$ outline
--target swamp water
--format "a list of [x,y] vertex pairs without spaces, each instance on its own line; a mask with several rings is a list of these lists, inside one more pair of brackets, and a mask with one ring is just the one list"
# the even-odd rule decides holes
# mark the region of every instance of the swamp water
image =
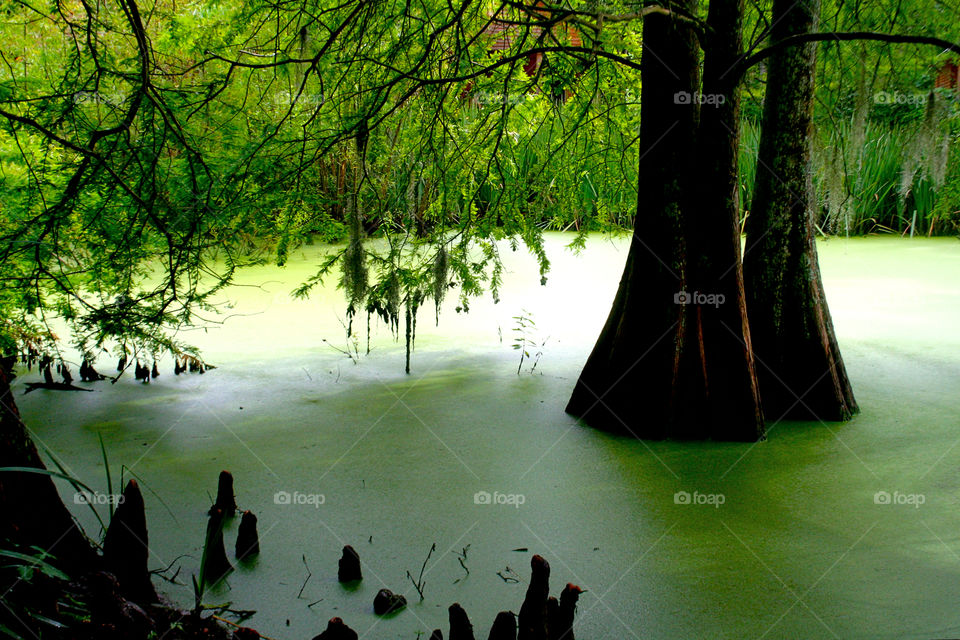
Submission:
[[[284,268],[262,267],[241,273],[242,288],[230,289],[223,327],[184,335],[218,368],[203,375],[174,376],[169,356],[161,361],[161,376],[146,387],[126,376],[114,386],[99,382],[96,393],[36,392],[16,398],[34,437],[88,485],[107,491],[97,436],[103,436],[116,482],[123,464],[145,481],[152,568],[179,566],[178,586],[154,579],[160,590],[185,607],[193,605],[189,574],[197,574],[206,518],[220,469],[233,471],[238,505],[258,515],[262,554],[206,594],[205,602],[258,611],[248,624],[277,639],[310,639],[336,614],[367,639],[417,638],[417,632],[447,626],[447,605],[460,601],[483,639],[499,610],[520,610],[532,552],[544,555],[552,565],[551,592],[556,595],[567,581],[583,586],[575,629],[581,640],[640,638],[928,638],[960,635],[960,244],[954,239],[833,239],[819,244],[823,275],[836,328],[862,413],[848,424],[776,422],[762,444],[639,442],[582,427],[562,409],[609,310],[629,240],[593,237],[580,257],[562,249],[569,237],[551,233],[546,246],[554,265],[544,288],[528,255],[510,252],[500,304],[474,299],[469,315],[454,313],[451,300],[434,328],[432,306],[421,310],[411,376],[403,374],[403,349],[381,325],[372,339],[373,351],[355,364],[331,347],[345,348],[341,294],[328,286],[303,303],[287,296],[321,259],[322,247],[303,247]],[[511,349],[515,319],[524,309],[538,324],[531,337],[547,341],[535,372],[517,374],[518,352]],[[366,579],[353,591],[335,581],[342,545],[358,549]],[[406,595],[411,606],[397,615],[379,619],[372,611],[373,597],[382,586]],[[99,526],[65,482],[60,492],[92,536]],[[433,542],[438,546],[425,568],[423,603],[405,573],[417,576]],[[476,493],[486,492],[512,504],[477,504]],[[239,518],[224,535],[230,556]],[[468,545],[466,574],[455,555]],[[105,356],[96,365],[106,373],[114,368]],[[277,492],[290,493],[290,504],[278,504]]]

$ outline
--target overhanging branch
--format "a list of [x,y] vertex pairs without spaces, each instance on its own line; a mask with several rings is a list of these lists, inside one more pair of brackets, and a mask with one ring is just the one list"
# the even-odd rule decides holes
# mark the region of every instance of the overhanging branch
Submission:
[[934,46],[960,54],[960,44],[936,37],[902,34],[889,34],[873,32],[859,31],[855,32],[830,32],[808,33],[794,35],[775,42],[751,55],[744,58],[726,74],[733,73],[741,75],[753,66],[764,60],[783,48],[813,42],[834,41],[851,41],[866,40],[898,44],[914,44]]

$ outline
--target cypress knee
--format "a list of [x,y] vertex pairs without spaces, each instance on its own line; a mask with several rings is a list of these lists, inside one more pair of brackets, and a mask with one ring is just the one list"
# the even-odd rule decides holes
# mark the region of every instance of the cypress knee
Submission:
[[226,555],[223,538],[223,528],[224,516],[222,510],[215,508],[211,510],[208,521],[201,572],[201,586],[210,585],[220,580],[233,569]]
[[515,615],[509,611],[501,611],[496,617],[487,640],[517,640],[517,625]]
[[235,554],[238,559],[242,560],[254,555],[259,554],[260,549],[257,528],[257,517],[250,511],[244,511],[242,515],[235,547]]
[[136,480],[130,480],[124,491],[105,535],[103,549],[103,556],[106,569],[116,576],[122,593],[136,602],[157,602],[157,596],[151,582],[148,567],[148,538],[144,502]]
[[575,640],[573,628],[576,606],[580,595],[584,591],[579,587],[569,582],[561,593],[558,607],[555,616],[551,621],[550,634],[550,640]]
[[450,640],[476,640],[473,631],[473,627],[465,611],[459,603],[455,603],[449,607]]
[[351,545],[347,545],[343,547],[342,557],[339,561],[338,578],[339,582],[349,582],[362,580],[362,575],[360,562],[358,554]]
[[329,619],[327,629],[312,639],[315,640],[358,640],[358,634],[344,623],[342,619],[338,617]]
[[226,517],[232,517],[237,509],[234,492],[232,474],[228,471],[221,471],[219,476],[217,497],[215,503],[211,509],[211,514],[214,509],[220,509]]
[[532,574],[526,595],[518,616],[518,640],[547,640],[547,601],[549,594],[549,583],[550,567],[548,562],[540,555],[534,555],[531,559]]
[[555,596],[550,596],[547,601],[547,622],[548,640],[554,640],[559,634],[559,630],[562,625],[560,621],[560,605],[558,600]]
[[396,612],[405,607],[407,603],[406,598],[402,595],[393,593],[391,590],[384,588],[379,591],[375,597],[374,602],[374,612],[378,615],[384,615]]

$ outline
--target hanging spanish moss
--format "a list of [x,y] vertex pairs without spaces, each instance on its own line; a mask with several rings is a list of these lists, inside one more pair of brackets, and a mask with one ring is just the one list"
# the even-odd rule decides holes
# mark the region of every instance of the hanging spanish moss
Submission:
[[389,276],[369,290],[366,307],[368,328],[368,349],[369,345],[370,317],[375,314],[387,325],[394,339],[399,339],[400,305],[400,288],[399,279],[396,272],[391,270]]
[[441,245],[434,260],[433,267],[433,296],[435,304],[435,315],[437,327],[439,324],[439,315],[441,306],[447,289],[448,273],[448,258],[445,246]]
[[920,153],[924,175],[937,187],[942,186],[945,181],[950,137],[944,126],[945,116],[945,106],[942,99],[939,99],[936,92],[930,92],[928,99],[923,126],[921,130],[920,141]]
[[400,300],[400,285],[399,278],[396,272],[392,270],[386,282],[385,293],[385,299],[387,311],[391,321],[391,327],[395,337],[399,335],[399,313],[401,301]]
[[405,373],[410,374],[410,364],[411,354],[415,346],[416,322],[416,316],[420,306],[425,298],[425,293],[415,290],[413,291],[408,291],[405,302]]
[[412,342],[412,320],[411,322],[412,312],[409,296],[405,308],[405,373],[409,375],[410,371],[411,348]]
[[405,202],[407,206],[407,214],[409,221],[414,218],[418,204],[417,201],[418,200],[416,191],[417,181],[416,175],[411,167],[410,174],[405,195]]
[[366,255],[362,241],[362,228],[359,198],[353,193],[347,200],[347,215],[350,225],[350,236],[348,244],[344,251],[341,284],[348,300],[348,334],[352,334],[352,321],[356,310],[368,294],[368,269],[366,261]]

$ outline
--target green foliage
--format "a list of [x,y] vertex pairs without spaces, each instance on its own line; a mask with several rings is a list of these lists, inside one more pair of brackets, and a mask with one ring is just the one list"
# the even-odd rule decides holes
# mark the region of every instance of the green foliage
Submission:
[[511,347],[520,353],[517,374],[521,373],[525,361],[530,362],[530,374],[534,373],[542,356],[549,337],[544,337],[537,335],[536,323],[528,311],[523,310],[520,315],[513,317],[515,324],[512,330],[514,337]]
[[[951,131],[960,121],[954,113],[956,98],[939,94],[944,108],[930,108],[923,102],[924,117],[909,124],[891,124],[881,121],[820,122],[812,141],[814,186],[819,205],[815,221],[821,233],[843,235],[879,233],[923,234],[927,235],[955,233],[960,192],[960,161],[957,156],[956,134]],[[740,179],[741,201],[745,216],[751,202],[759,140],[760,127],[751,121],[744,121],[742,129],[740,160]]]
[[[214,301],[242,266],[271,259],[282,265],[301,242],[337,242],[340,246],[295,293],[302,296],[329,277],[345,291],[350,322],[357,313],[382,317],[399,337],[399,319],[408,317],[412,339],[417,309],[430,298],[438,318],[442,301],[455,294],[460,312],[485,290],[497,300],[502,279],[501,240],[535,255],[543,283],[550,267],[541,236],[545,229],[572,231],[571,248],[581,248],[587,232],[627,230],[636,224],[639,94],[640,23],[632,3],[610,2],[602,10],[623,19],[603,20],[594,4],[576,0],[557,10],[520,4],[383,1],[378,3],[158,2],[147,9],[129,0],[119,4],[75,3],[67,10],[16,3],[4,9],[0,46],[8,62],[0,73],[0,265],[0,349],[50,353],[67,341],[87,355],[110,349],[118,354],[196,353],[176,339],[178,330],[218,311]],[[944,183],[918,168],[917,179],[891,190],[891,135],[901,142],[928,119],[913,102],[870,100],[879,93],[925,95],[945,57],[931,48],[830,42],[820,45],[821,83],[817,97],[822,151],[848,127],[875,137],[852,144],[864,174],[824,158],[817,184],[830,187],[822,227],[864,232],[879,228],[944,231],[951,216],[936,194],[952,192],[952,171]],[[955,12],[936,0],[858,5],[823,2],[823,29],[922,32],[955,40],[960,34]],[[767,43],[770,2],[749,3],[744,30],[745,47],[752,52]],[[744,77],[744,113],[751,123],[759,119],[765,71],[761,64]],[[742,201],[749,204],[756,128],[747,125],[742,158]],[[56,321],[70,332],[62,337],[51,329]]]
[[937,226],[935,210],[941,191],[960,179],[960,174],[948,170],[947,160],[952,141],[947,111],[939,106],[943,99],[930,97],[923,119],[907,125],[895,125],[873,122],[844,124],[834,129],[821,127],[814,141],[815,157],[815,183],[823,207],[817,222],[824,232],[850,234],[878,232],[894,232],[912,235],[949,232],[944,225]]
[[[283,265],[291,249],[304,242],[347,242],[297,293],[302,295],[337,270],[350,311],[380,314],[396,328],[402,309],[431,296],[438,312],[449,288],[458,290],[460,310],[487,287],[497,297],[502,269],[496,243],[506,237],[523,242],[539,261],[542,281],[549,267],[541,237],[543,229],[587,231],[618,229],[632,225],[636,199],[635,141],[638,115],[636,75],[606,58],[549,53],[533,76],[526,74],[524,48],[570,43],[573,31],[563,22],[549,29],[516,28],[505,51],[490,53],[497,36],[486,33],[493,6],[390,1],[373,5],[353,4],[316,8],[270,3],[158,3],[147,20],[112,5],[80,5],[74,18],[54,12],[24,40],[20,26],[34,23],[36,15],[27,7],[11,7],[0,45],[24,59],[0,77],[0,107],[8,112],[0,137],[0,175],[5,193],[0,239],[10,245],[0,257],[0,278],[17,284],[0,299],[0,337],[6,349],[27,344],[22,326],[45,353],[61,341],[46,328],[54,317],[66,321],[78,348],[88,354],[107,346],[119,353],[192,352],[172,336],[201,312],[216,312],[211,300],[231,281],[236,269],[270,256]],[[633,24],[624,24],[589,35],[609,50],[636,60],[640,42]],[[519,8],[505,9],[504,19],[530,19]]]
[[960,234],[960,149],[955,142],[950,147],[947,169],[947,178],[939,192],[935,203],[932,208],[931,219],[931,226],[941,232],[948,232]]
[[25,549],[0,548],[0,586],[3,590],[3,609],[0,613],[0,632],[6,638],[18,639],[48,637],[63,637],[64,631],[90,619],[90,609],[81,592],[69,582],[70,578],[51,563],[53,556],[48,552],[36,547]]
[[739,155],[738,159],[739,173],[738,183],[740,194],[741,220],[746,216],[753,199],[753,195],[758,159],[761,128],[757,122],[749,119],[744,119],[741,124],[741,133]]

